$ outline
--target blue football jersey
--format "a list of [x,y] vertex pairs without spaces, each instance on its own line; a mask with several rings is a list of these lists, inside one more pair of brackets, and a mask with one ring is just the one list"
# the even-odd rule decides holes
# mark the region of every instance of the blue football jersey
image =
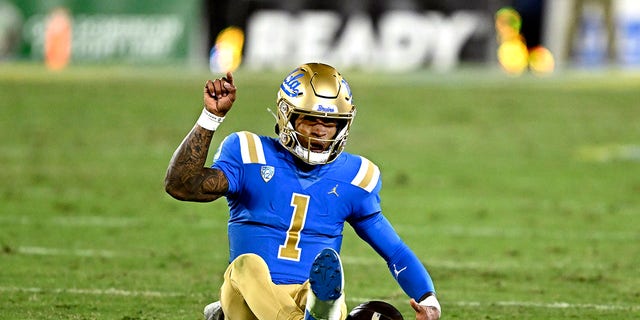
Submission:
[[[406,264],[395,266],[405,259],[407,248],[381,213],[379,191],[381,187],[380,171],[374,163],[363,157],[343,152],[330,164],[312,166],[304,165],[274,138],[243,131],[231,134],[224,139],[214,156],[213,168],[223,171],[228,181],[229,187],[226,197],[229,208],[228,235],[231,261],[241,254],[253,253],[262,257],[269,267],[273,282],[279,284],[303,283],[308,278],[311,265],[316,255],[324,248],[330,247],[340,252],[344,223],[349,222],[360,236],[371,245],[386,260],[399,283],[411,295],[417,298],[427,290],[433,291],[433,284],[421,264],[416,267],[424,271],[418,271],[418,277],[428,280],[425,287],[425,281],[416,281],[414,272],[406,272],[413,277],[404,281],[397,276]],[[416,286],[416,290],[405,286]]]

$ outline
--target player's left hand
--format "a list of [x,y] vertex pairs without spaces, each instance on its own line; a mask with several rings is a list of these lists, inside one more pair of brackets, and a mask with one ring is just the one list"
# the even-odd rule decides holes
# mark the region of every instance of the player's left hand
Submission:
[[429,307],[420,305],[418,302],[411,298],[410,303],[411,307],[416,311],[416,320],[438,320],[440,317],[440,312],[437,308],[433,307]]

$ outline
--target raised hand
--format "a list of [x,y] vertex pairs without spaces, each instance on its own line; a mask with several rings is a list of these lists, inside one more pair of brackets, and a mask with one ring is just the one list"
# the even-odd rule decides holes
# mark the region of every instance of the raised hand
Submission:
[[231,72],[227,72],[226,77],[213,80],[209,80],[205,83],[204,90],[204,107],[210,112],[220,117],[224,117],[231,108],[236,98],[236,88],[233,82],[233,76]]

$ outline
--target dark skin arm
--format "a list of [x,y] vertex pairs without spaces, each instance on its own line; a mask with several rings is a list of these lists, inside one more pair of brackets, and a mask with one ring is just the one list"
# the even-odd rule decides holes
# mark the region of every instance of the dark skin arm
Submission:
[[[220,170],[204,167],[214,133],[196,124],[175,151],[170,161],[165,178],[165,191],[177,200],[200,202],[211,202],[221,197],[228,191],[228,181],[225,175]],[[210,112],[220,117],[224,117],[231,108],[236,97],[236,87],[234,86],[232,74],[230,72],[224,77],[213,81],[208,79],[204,87],[204,107]]]
[[411,300],[410,298],[410,304],[416,313],[416,320],[436,320],[440,318],[440,313],[437,308],[431,307],[427,307],[419,305],[419,303],[412,298]]

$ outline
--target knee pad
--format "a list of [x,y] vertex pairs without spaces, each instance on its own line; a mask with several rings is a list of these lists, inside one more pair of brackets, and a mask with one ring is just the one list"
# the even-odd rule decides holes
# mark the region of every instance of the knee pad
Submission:
[[243,275],[256,276],[263,273],[269,274],[269,270],[267,265],[265,261],[259,256],[255,254],[250,253],[246,254],[242,254],[233,260],[230,266],[233,270],[231,277],[234,277],[234,275]]

